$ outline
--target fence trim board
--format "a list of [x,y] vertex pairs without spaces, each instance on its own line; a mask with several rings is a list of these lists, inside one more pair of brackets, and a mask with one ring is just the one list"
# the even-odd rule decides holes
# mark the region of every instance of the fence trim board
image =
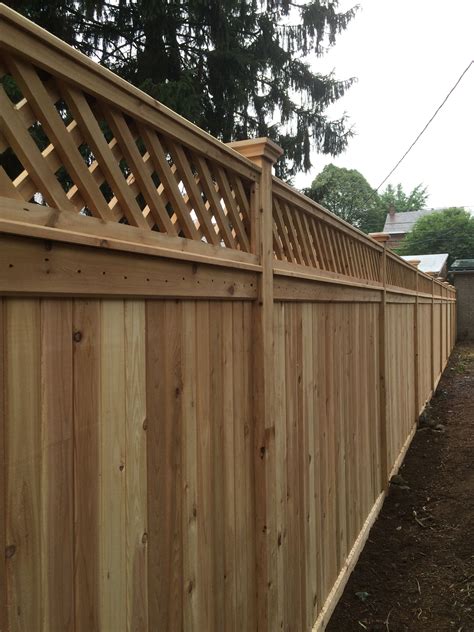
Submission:
[[187,298],[206,299],[255,300],[257,295],[257,275],[250,271],[198,264],[185,261],[162,259],[127,252],[113,251],[39,239],[5,235],[0,235],[0,295],[145,297],[154,298]]
[[312,269],[302,265],[278,260],[274,262],[274,275],[292,277],[298,279],[321,281],[326,281],[330,283],[364,288],[381,290],[382,286],[380,282],[359,281],[348,276],[329,271],[317,269]]
[[0,196],[0,232],[61,241],[148,255],[206,263],[211,265],[233,267],[256,271],[261,270],[258,257],[254,254],[219,247],[178,237],[175,238],[121,224],[102,221],[98,219],[35,204],[16,201]]
[[381,293],[379,289],[370,289],[363,287],[332,283],[325,279],[314,279],[310,280],[301,278],[300,279],[275,276],[274,285],[274,300],[277,302],[290,302],[294,301],[301,302],[360,302],[381,303]]

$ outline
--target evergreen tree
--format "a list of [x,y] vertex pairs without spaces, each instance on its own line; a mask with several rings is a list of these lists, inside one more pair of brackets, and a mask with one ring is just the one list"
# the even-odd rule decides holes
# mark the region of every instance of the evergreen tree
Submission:
[[280,166],[280,174],[291,175],[297,171],[310,169],[310,150],[333,155],[340,153],[346,146],[351,133],[345,117],[333,120],[326,114],[327,107],[343,96],[354,80],[339,81],[331,74],[314,74],[307,62],[309,56],[320,57],[353,18],[356,8],[343,12],[338,11],[338,0],[312,0],[298,3],[284,0],[7,0],[10,6],[112,70],[225,142],[259,136],[269,136],[285,149],[285,159]]

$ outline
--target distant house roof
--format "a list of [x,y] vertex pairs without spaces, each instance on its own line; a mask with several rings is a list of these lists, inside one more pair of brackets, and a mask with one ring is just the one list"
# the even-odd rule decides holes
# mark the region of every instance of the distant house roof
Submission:
[[414,260],[420,260],[420,265],[419,263],[418,269],[423,272],[431,272],[440,273],[443,269],[447,262],[449,255],[448,253],[441,253],[443,254],[413,255],[402,256],[403,259],[407,261]]
[[417,220],[424,216],[438,211],[438,209],[422,209],[417,211],[394,213],[392,214],[388,213],[386,219],[383,232],[391,234],[396,234],[398,233],[405,234],[411,231]]

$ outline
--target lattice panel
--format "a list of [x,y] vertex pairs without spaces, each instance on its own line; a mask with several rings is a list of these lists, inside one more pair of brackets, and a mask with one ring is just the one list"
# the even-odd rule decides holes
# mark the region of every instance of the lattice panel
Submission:
[[118,222],[140,228],[238,250],[250,252],[250,183],[237,174],[169,137],[161,131],[145,125],[72,85],[59,80],[20,59],[4,56],[0,72],[3,87],[0,91],[0,108],[2,121],[0,183],[1,195],[25,201],[45,204],[63,211],[99,218],[108,222]]
[[418,280],[418,289],[420,292],[432,294],[432,280],[420,274],[419,273]]
[[414,290],[416,289],[416,276],[417,272],[414,268],[412,269],[400,262],[390,254],[387,258],[387,284]]
[[277,259],[290,262],[369,281],[380,281],[380,253],[369,245],[365,245],[362,241],[352,237],[347,233],[336,228],[331,224],[323,221],[318,217],[286,202],[284,199],[274,196],[273,201],[273,240],[275,255]]

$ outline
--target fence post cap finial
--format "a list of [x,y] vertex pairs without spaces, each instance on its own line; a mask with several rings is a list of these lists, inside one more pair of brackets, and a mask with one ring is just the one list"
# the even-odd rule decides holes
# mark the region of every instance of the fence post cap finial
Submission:
[[421,261],[420,259],[408,259],[407,262],[416,268],[418,268]]
[[231,148],[250,160],[258,164],[263,159],[274,165],[280,156],[284,153],[282,148],[272,140],[266,137],[261,138],[251,139],[231,142],[226,144]]
[[383,244],[389,240],[391,236],[387,233],[383,232],[375,232],[373,233],[369,233],[369,237],[370,237],[376,241]]

